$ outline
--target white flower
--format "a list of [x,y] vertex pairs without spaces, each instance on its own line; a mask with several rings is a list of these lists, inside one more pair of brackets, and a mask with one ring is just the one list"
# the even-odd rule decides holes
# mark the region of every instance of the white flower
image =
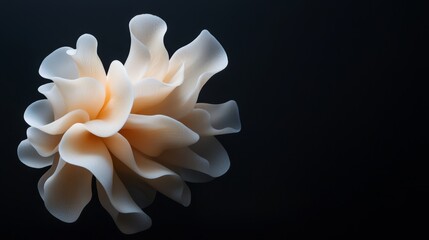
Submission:
[[130,22],[131,42],[130,52],[124,66],[118,61],[111,62],[107,75],[97,54],[97,41],[92,35],[84,34],[77,40],[76,49],[67,47],[59,48],[44,59],[39,70],[40,76],[53,81],[41,86],[38,91],[47,97],[33,103],[24,112],[24,119],[30,126],[27,131],[27,138],[18,145],[18,157],[25,165],[36,168],[51,167],[41,178],[38,184],[40,194],[49,212],[62,221],[74,223],[92,196],[91,188],[92,176],[96,178],[98,195],[102,205],[110,214],[123,233],[134,233],[149,228],[152,220],[141,210],[152,202],[157,191],[186,206],[190,204],[190,191],[184,181],[199,182],[206,181],[223,174],[229,169],[229,159],[225,150],[213,135],[239,132],[240,124],[237,105],[234,101],[216,105],[196,102],[200,91],[209,78],[226,67],[228,59],[223,48],[209,32],[204,30],[194,41],[178,50],[170,59],[163,43],[163,38],[167,28],[164,20],[152,15],[145,14],[134,17]]

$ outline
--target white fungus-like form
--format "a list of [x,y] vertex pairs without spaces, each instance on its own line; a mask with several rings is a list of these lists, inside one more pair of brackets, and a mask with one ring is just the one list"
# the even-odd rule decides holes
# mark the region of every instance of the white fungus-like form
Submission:
[[18,157],[25,165],[35,168],[51,167],[38,181],[38,189],[48,211],[63,222],[75,222],[92,196],[91,186],[93,175],[96,180],[98,196],[102,205],[110,214],[121,231],[128,234],[145,230],[151,226],[151,218],[141,210],[152,202],[157,191],[186,206],[190,204],[190,191],[185,182],[203,182],[222,175],[228,170],[230,162],[227,153],[214,136],[238,132],[241,128],[237,106],[234,101],[218,104],[196,103],[200,90],[209,78],[226,67],[228,62],[226,54],[219,42],[205,29],[194,41],[176,51],[170,59],[162,41],[167,29],[166,23],[158,17],[146,13],[133,18],[130,22],[131,45],[129,55],[124,65],[118,61],[112,61],[107,74],[97,54],[97,41],[92,35],[84,34],[77,40],[76,49],[65,47],[57,49],[43,60],[39,70],[40,76],[53,81],[39,87],[38,91],[47,97],[31,104],[24,113],[24,119],[30,126],[27,131],[27,138],[18,145]]

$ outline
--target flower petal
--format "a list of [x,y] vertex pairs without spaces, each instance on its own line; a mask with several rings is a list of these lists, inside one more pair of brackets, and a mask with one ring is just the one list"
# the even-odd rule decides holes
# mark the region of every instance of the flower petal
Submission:
[[160,103],[162,101],[178,86],[183,83],[184,75],[184,67],[183,65],[175,72],[170,74],[164,78],[165,82],[162,82],[157,79],[153,78],[145,78],[137,80],[133,82],[133,87],[135,96],[133,105],[132,110],[133,113],[136,113]]
[[188,146],[198,141],[199,136],[194,132],[178,121],[172,118],[162,115],[148,116],[131,114],[120,133],[126,138],[127,138],[131,145],[140,151],[150,156],[157,156],[167,149],[178,148]]
[[76,221],[83,209],[88,203],[92,197],[91,186],[92,174],[83,168],[66,163],[60,159],[57,167],[54,173],[46,181],[44,185],[44,193],[43,191],[45,205],[50,213],[59,219],[65,222],[72,222]]
[[114,136],[104,139],[104,141],[110,152],[115,156],[126,166],[139,176],[144,179],[145,182],[165,195],[186,206],[190,204],[190,192],[187,186],[177,174],[157,163],[147,158],[137,151],[133,151],[126,138],[125,138],[119,134],[114,135]]
[[83,124],[75,124],[65,133],[60,143],[59,150],[60,154],[64,160],[68,163],[87,169],[93,174],[103,187],[110,200],[111,203],[118,212],[125,213],[132,213],[139,212],[140,208],[134,203],[120,180],[114,171],[111,157],[109,152],[102,140],[98,137],[88,132]]
[[197,103],[194,110],[184,118],[180,120],[183,123],[201,136],[209,136],[233,133],[240,132],[241,127],[237,105],[235,101],[231,100],[222,104],[215,104]]
[[129,24],[131,39],[131,45],[129,55],[125,64],[125,67],[130,77],[133,81],[141,79],[144,77],[148,77],[158,79],[162,79],[162,78],[167,70],[169,57],[164,45],[163,40],[165,34],[167,30],[167,24],[160,18],[150,14],[144,14],[133,17]]
[[58,88],[54,85],[56,84],[52,82],[39,86],[38,90],[41,94],[45,95],[52,107],[53,112],[54,116],[54,120],[55,120],[61,117],[67,113],[67,109],[62,95]]
[[212,178],[221,176],[229,169],[230,163],[228,155],[226,151],[223,147],[217,140],[215,137],[202,137],[197,143],[187,148],[171,150],[165,152],[157,158],[158,162],[174,169],[178,172],[185,181],[196,182],[204,182]]
[[127,120],[127,119],[132,107],[134,97],[131,83],[123,66],[119,61],[113,61],[110,66],[107,78],[108,96],[105,105],[98,115],[96,119],[85,123],[86,128],[95,135],[101,137],[108,137],[119,131]]
[[27,129],[27,134],[28,140],[38,153],[40,155],[43,157],[48,157],[52,155],[58,151],[58,145],[61,139],[61,135],[51,135],[39,130],[39,129],[32,127],[31,127]]
[[21,141],[17,149],[18,158],[19,158],[21,162],[30,167],[35,168],[41,168],[46,167],[52,164],[54,157],[55,156],[44,157],[39,155],[35,148],[33,147],[28,139]]
[[80,77],[88,77],[96,79],[103,83],[105,82],[106,75],[103,64],[98,56],[97,51],[97,47],[98,43],[95,37],[89,34],[82,34],[77,41],[76,46],[76,50],[68,50],[67,53],[72,57],[76,64],[78,68]]
[[39,100],[33,103],[28,106],[24,113],[24,119],[29,125],[38,129],[46,133],[53,135],[61,134],[63,133],[74,124],[77,123],[88,122],[89,118],[88,114],[84,111],[80,109],[75,110],[70,112],[66,114],[60,118],[54,121],[53,111],[51,105],[48,100],[44,99],[43,100]]
[[[124,213],[117,210],[112,204],[105,190],[100,182],[97,181],[97,189],[99,200],[102,205],[109,213],[122,233],[127,234],[131,234],[146,230],[152,225],[152,221],[149,216],[140,209],[139,211],[131,212]],[[134,204],[131,202],[128,204]]]
[[53,175],[58,165],[59,159],[59,154],[56,154],[53,161],[52,165],[49,169],[49,170],[45,172],[39,180],[37,185],[38,187],[39,193],[42,199],[45,200],[44,187],[46,180]]
[[56,77],[67,79],[74,79],[79,77],[79,71],[77,65],[67,52],[68,51],[73,49],[69,47],[63,47],[56,50],[50,54],[43,60],[39,69],[39,74],[44,78],[49,79],[58,78]]
[[175,72],[183,63],[185,68],[184,82],[173,91],[163,102],[158,105],[140,112],[143,114],[157,114],[162,113],[173,117],[177,119],[187,115],[194,107],[201,89],[209,78],[226,67],[228,62],[227,56],[221,44],[207,31],[203,30],[199,36],[193,41],[175,52],[171,59],[168,72]]
[[[97,80],[93,78],[83,77],[72,80],[60,79],[60,78],[53,80],[62,98],[61,100],[65,107],[67,112],[70,112],[74,110],[81,109],[87,112],[90,118],[92,119],[96,117],[103,106],[105,99],[105,88],[104,84]],[[51,99],[54,101],[58,99]]]

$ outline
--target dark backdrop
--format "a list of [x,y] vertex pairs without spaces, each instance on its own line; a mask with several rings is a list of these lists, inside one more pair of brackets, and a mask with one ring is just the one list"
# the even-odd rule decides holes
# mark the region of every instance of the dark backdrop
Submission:
[[[90,236],[102,238],[159,239],[175,235],[178,239],[220,237],[237,234],[261,237],[276,234],[283,236],[330,235],[385,235],[427,234],[429,208],[428,145],[428,36],[427,7],[410,1],[305,1],[301,0],[265,1],[154,1],[144,0],[122,1],[83,0],[67,1],[17,1],[1,3],[1,57],[2,163],[0,167],[2,235],[21,237],[81,237]],[[242,122],[242,133],[219,137],[231,157],[231,169],[222,177],[207,184],[191,184],[192,202],[188,209],[160,195],[145,211],[153,218],[153,228],[132,236],[122,235],[95,196],[75,224],[63,223],[49,214],[37,192],[36,183],[45,170],[31,169],[20,163],[16,155],[16,146],[25,136],[26,123],[22,119],[25,108],[32,102],[43,97],[37,91],[37,87],[45,82],[37,72],[42,59],[59,46],[75,46],[76,39],[83,33],[92,33],[99,40],[99,54],[106,67],[113,60],[125,61],[129,48],[128,22],[134,16],[143,13],[152,13],[164,19],[169,27],[165,39],[170,54],[196,37],[202,29],[207,29],[222,43],[229,57],[228,68],[212,78],[201,93],[200,100],[217,104],[234,98],[239,105]]]

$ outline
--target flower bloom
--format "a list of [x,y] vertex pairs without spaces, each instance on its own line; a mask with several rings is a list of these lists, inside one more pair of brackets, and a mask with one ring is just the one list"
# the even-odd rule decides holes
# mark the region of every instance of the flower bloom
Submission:
[[192,42],[176,51],[170,58],[162,42],[167,27],[163,19],[144,13],[133,18],[130,22],[131,45],[129,55],[124,65],[118,61],[112,61],[107,74],[97,54],[97,41],[92,35],[84,34],[77,40],[76,49],[65,47],[57,49],[44,59],[39,70],[40,76],[53,81],[39,87],[38,91],[46,97],[31,104],[24,113],[24,119],[30,126],[27,131],[27,138],[18,145],[18,157],[26,165],[35,168],[51,167],[38,181],[38,190],[49,212],[62,221],[75,222],[92,196],[91,186],[93,175],[96,180],[98,196],[103,207],[109,212],[119,229],[124,233],[134,233],[150,228],[152,219],[141,210],[152,202],[157,191],[186,206],[190,204],[190,191],[185,182],[202,182],[223,175],[229,168],[229,157],[214,135],[240,132],[240,122],[236,103],[232,100],[222,104],[196,103],[200,90],[209,78],[226,67],[228,61],[225,51],[217,40],[206,29]]

